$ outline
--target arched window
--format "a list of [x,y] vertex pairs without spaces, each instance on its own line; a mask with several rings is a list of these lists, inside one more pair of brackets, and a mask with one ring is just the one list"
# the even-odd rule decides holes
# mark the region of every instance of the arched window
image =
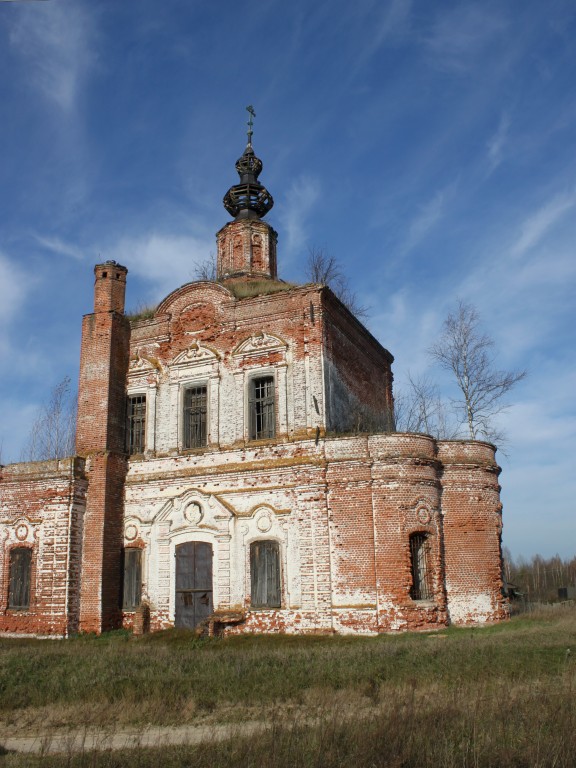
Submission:
[[17,547],[10,550],[9,569],[9,593],[8,608],[18,610],[25,610],[29,608],[30,604],[30,591],[32,556],[32,550],[27,547]]
[[256,608],[281,608],[281,598],[279,544],[275,541],[261,540],[252,543],[250,549],[251,600],[251,607]]
[[427,534],[419,532],[410,535],[410,551],[412,583],[410,590],[410,597],[414,600],[433,600],[433,592],[431,582],[430,557],[430,543]]

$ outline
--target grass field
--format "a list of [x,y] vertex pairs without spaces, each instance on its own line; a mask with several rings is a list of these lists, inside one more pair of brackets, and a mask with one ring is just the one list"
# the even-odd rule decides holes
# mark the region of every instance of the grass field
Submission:
[[[225,742],[199,746],[182,746],[37,757],[7,754],[0,757],[0,766],[142,766],[221,766],[236,767],[324,766],[465,767],[576,766],[576,609],[563,608],[484,628],[444,630],[438,633],[390,635],[371,638],[339,637],[246,636],[220,640],[195,640],[187,633],[172,631],[136,639],[122,633],[60,641],[0,639],[0,746],[3,736],[57,732],[80,727],[116,728],[129,726],[231,723],[233,738]],[[269,729],[255,737],[234,736],[234,724],[248,720],[268,723]]]

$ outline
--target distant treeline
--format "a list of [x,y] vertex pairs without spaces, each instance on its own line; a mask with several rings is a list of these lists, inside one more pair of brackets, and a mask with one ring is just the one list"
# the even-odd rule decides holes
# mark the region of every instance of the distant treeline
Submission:
[[504,566],[504,572],[507,584],[512,587],[511,596],[521,597],[531,602],[540,601],[554,601],[559,599],[558,594],[559,588],[576,587],[576,556],[569,560],[562,559],[559,555],[546,559],[539,555],[533,556],[530,560],[520,557],[514,559],[506,547],[503,552]]

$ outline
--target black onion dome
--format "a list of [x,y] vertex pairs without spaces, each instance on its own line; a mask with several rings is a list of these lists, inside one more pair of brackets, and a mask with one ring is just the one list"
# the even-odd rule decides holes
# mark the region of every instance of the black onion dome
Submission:
[[223,198],[223,204],[227,211],[237,219],[246,218],[261,218],[266,215],[274,205],[273,198],[263,185],[259,183],[257,179],[263,168],[262,162],[255,154],[250,141],[243,154],[237,161],[235,166],[240,178],[240,183],[231,187]]

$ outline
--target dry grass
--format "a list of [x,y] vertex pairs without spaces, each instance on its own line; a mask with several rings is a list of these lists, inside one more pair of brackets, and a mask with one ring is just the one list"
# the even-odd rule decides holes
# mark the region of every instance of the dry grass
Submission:
[[141,320],[151,319],[154,315],[158,306],[141,302],[133,309],[131,309],[126,312],[126,316],[131,322],[135,322]]
[[226,287],[232,292],[237,299],[249,298],[261,295],[266,295],[289,290],[295,287],[295,284],[279,281],[267,279],[262,280],[244,281],[235,282],[231,281],[225,283]]
[[[572,609],[520,618],[489,628],[370,638],[334,637],[244,637],[210,641],[193,640],[185,633],[165,633],[138,640],[121,635],[56,642],[0,640],[0,733],[15,734],[42,729],[48,732],[80,726],[117,727],[122,724],[144,728],[147,723],[238,723],[238,732],[226,743],[87,753],[38,757],[11,755],[0,757],[0,766],[200,766],[284,767],[291,766],[406,766],[534,768],[573,766],[576,749],[576,611]],[[241,735],[241,723],[248,720],[267,722],[270,728],[256,738]]]

